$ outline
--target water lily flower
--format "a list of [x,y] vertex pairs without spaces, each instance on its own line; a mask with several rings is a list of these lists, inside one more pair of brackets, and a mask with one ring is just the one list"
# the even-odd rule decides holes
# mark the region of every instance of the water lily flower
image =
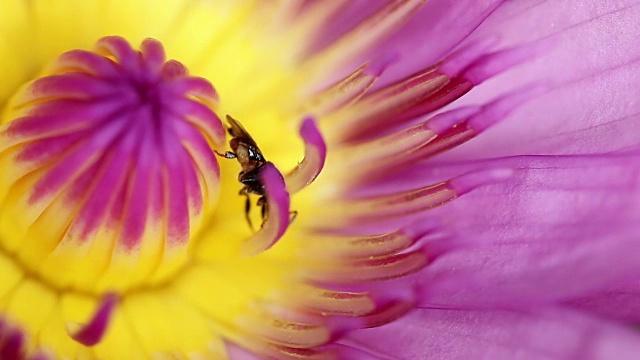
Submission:
[[263,358],[290,359],[636,359],[640,353],[640,336],[631,325],[638,322],[640,186],[639,102],[634,97],[640,84],[637,33],[640,28],[640,2],[627,0],[487,1],[418,0],[332,1],[77,1],[14,0],[3,2],[0,82],[0,358],[5,359],[240,359]]

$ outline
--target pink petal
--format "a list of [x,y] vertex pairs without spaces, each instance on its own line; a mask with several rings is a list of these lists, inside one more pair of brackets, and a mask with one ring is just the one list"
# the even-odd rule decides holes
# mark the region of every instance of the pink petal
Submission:
[[475,31],[468,41],[497,35],[502,39],[501,48],[515,46],[538,46],[547,43],[548,51],[532,58],[530,62],[506,72],[480,86],[457,104],[484,102],[530,82],[543,83],[551,88],[546,94],[520,108],[489,133],[446,155],[447,158],[471,158],[520,154],[571,154],[609,151],[623,149],[640,141],[640,102],[634,100],[640,88],[640,53],[637,43],[637,35],[640,30],[640,2],[627,0],[595,2],[565,1],[544,1],[534,4],[524,1],[506,2]]
[[440,60],[470,35],[504,0],[487,0],[483,1],[467,0],[456,1],[446,0],[432,0],[419,12],[398,32],[381,45],[374,53],[378,56],[382,53],[394,53],[405,54],[400,62],[388,69],[380,84],[388,83],[389,80],[404,76],[427,66],[424,64],[432,64]]
[[[430,212],[431,219],[438,219],[444,227],[466,242],[469,246],[452,251],[431,265],[423,276],[426,286],[426,302],[462,306],[484,306],[488,304],[513,306],[557,299],[567,300],[608,289],[612,284],[640,278],[638,224],[640,220],[640,159],[635,152],[595,156],[535,157],[506,158],[458,165],[457,171],[497,168],[516,168],[515,175],[503,182],[483,187],[445,206]],[[431,167],[404,177],[408,179],[420,178],[423,182],[429,173],[444,177],[455,165]]]
[[636,359],[640,353],[640,335],[633,331],[562,309],[541,309],[524,312],[492,311],[468,311],[437,309],[418,309],[401,319],[379,328],[362,330],[352,334],[339,342],[351,349],[351,358],[400,359],[498,359],[520,360],[561,359],[589,360],[604,359]]
[[481,104],[526,84],[541,83],[550,87],[549,92],[504,119],[502,124],[488,134],[444,156],[448,158],[472,158],[480,156],[500,156],[518,154],[569,153],[617,150],[638,142],[640,131],[640,102],[632,100],[640,87],[640,82],[636,75],[640,70],[640,51],[636,45],[639,28],[640,6],[638,0],[598,1],[581,1],[567,0],[530,2],[493,0],[481,1],[464,0],[460,1],[432,0],[398,33],[370,56],[378,56],[385,53],[410,54],[388,68],[376,86],[381,86],[400,76],[409,74],[445,57],[450,51],[497,38],[500,42],[496,49],[520,48],[525,52],[534,50],[527,63],[512,69],[480,86],[456,103],[455,107],[471,104]]
[[640,283],[636,278],[635,281],[619,286],[612,286],[611,288],[596,294],[586,296],[567,302],[567,304],[583,311],[598,315],[599,316],[634,324],[640,323]]

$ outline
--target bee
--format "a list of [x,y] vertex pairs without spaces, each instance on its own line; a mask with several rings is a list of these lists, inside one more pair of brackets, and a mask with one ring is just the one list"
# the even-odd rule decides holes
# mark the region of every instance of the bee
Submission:
[[[265,158],[254,140],[239,122],[227,114],[226,119],[229,124],[228,132],[231,137],[229,144],[232,150],[224,153],[215,153],[230,160],[236,158],[241,166],[241,170],[238,176],[238,181],[244,186],[238,193],[246,197],[245,204],[245,217],[250,227],[253,229],[252,221],[250,217],[251,203],[250,194],[259,195],[256,205],[261,208],[261,213],[263,224],[268,215],[268,205],[265,187],[261,180],[261,172],[269,162]],[[291,212],[295,216],[296,212]]]

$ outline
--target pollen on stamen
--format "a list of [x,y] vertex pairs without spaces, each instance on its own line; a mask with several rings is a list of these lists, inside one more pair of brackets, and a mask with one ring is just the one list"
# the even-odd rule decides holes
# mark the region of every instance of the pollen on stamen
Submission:
[[[217,200],[220,171],[213,149],[224,147],[225,131],[216,113],[217,95],[212,85],[205,79],[188,75],[186,67],[174,60],[167,61],[162,43],[152,39],[145,40],[137,51],[124,39],[116,36],[99,39],[94,51],[72,50],[60,56],[48,69],[46,75],[28,83],[9,101],[0,130],[0,163],[5,170],[0,180],[0,232],[4,247],[35,272],[59,286],[75,287],[94,292],[129,287],[140,281],[159,280],[184,261],[189,240]],[[69,271],[55,271],[62,263]]]
[[439,62],[416,72],[394,83],[389,84],[363,95],[350,106],[336,109],[324,119],[327,138],[334,148],[345,147],[370,142],[396,132],[400,129],[415,124],[417,119],[421,116],[438,111],[467,93],[477,85],[534,57],[548,45],[544,43],[528,44],[524,46],[490,52],[499,39],[490,37],[480,40],[458,50]]

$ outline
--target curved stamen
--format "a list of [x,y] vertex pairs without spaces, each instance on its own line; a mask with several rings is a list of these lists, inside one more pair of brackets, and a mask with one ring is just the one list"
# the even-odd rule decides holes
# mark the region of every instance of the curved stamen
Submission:
[[247,317],[239,321],[241,327],[265,337],[272,343],[282,346],[294,348],[312,348],[323,344],[329,341],[331,335],[329,331],[323,324],[309,324],[291,321],[276,317],[269,314]]
[[300,135],[305,143],[305,155],[302,161],[290,172],[285,177],[285,182],[287,187],[287,191],[291,194],[296,193],[305,187],[311,184],[320,173],[324,165],[327,152],[327,148],[320,132],[316,126],[313,119],[307,118],[302,123],[300,130]]
[[403,163],[411,163],[420,158],[426,158],[464,143],[504,119],[521,104],[541,94],[546,88],[541,85],[536,85],[514,90],[514,91],[480,107],[463,107],[440,115],[427,122],[427,126],[433,127],[438,133],[438,137],[421,147],[411,155],[404,159]]
[[314,115],[319,117],[330,113],[341,107],[350,105],[362,97],[376,82],[388,66],[398,58],[394,55],[379,58],[364,64],[346,77],[335,84],[307,99],[297,108],[296,113],[306,113],[312,111]]
[[325,258],[333,260],[339,258],[356,258],[375,257],[397,253],[410,247],[417,241],[417,237],[407,234],[401,230],[388,233],[387,234],[368,236],[356,236],[348,237],[327,235],[323,236],[315,235],[310,235],[308,243],[305,247],[300,250],[301,255],[316,258]]
[[542,43],[500,50],[490,53],[486,53],[496,42],[497,38],[488,38],[472,44],[454,53],[440,63],[416,73],[406,78],[362,97],[351,107],[337,110],[330,118],[331,126],[327,134],[333,142],[341,144],[359,143],[380,137],[395,131],[403,124],[420,116],[439,109],[467,93],[471,89],[489,78],[514,67],[535,56],[546,44]]
[[454,99],[469,90],[471,86],[465,86],[459,81],[455,81],[439,72],[436,65],[424,70],[405,79],[364,96],[350,107],[339,110],[328,119],[332,124],[330,134],[337,143],[359,142],[366,136],[370,137],[385,127],[392,123],[396,126],[400,123],[399,118],[410,118],[417,108],[421,110],[426,107],[436,109],[442,106],[441,102],[445,99]]
[[334,206],[323,209],[315,214],[314,218],[309,220],[311,228],[320,233],[331,233],[331,229],[339,228],[344,231],[343,235],[379,234],[395,230],[411,222],[413,218],[426,210],[441,206],[478,187],[489,183],[502,181],[513,174],[509,169],[499,169],[497,170],[470,172],[440,183],[412,190],[398,192],[397,190],[391,194],[372,196],[366,198],[348,197],[341,196]]
[[314,264],[310,264],[309,269],[305,271],[305,276],[312,281],[319,282],[346,283],[348,284],[387,280],[402,277],[408,274],[418,271],[424,267],[428,261],[425,248],[388,256],[374,257],[356,260],[351,259],[335,261],[328,269],[321,266],[314,267]]
[[32,349],[31,342],[23,330],[4,318],[0,318],[0,359],[7,360],[47,360],[53,359],[38,350],[40,349]]
[[402,161],[402,159],[413,152],[417,149],[435,139],[439,134],[428,123],[418,125],[362,144],[348,145],[335,150],[332,155],[335,159],[340,160],[334,162],[338,174],[344,176],[347,180],[351,178],[366,178],[365,172],[372,172],[377,173],[387,166],[397,164],[398,160]]
[[[417,161],[437,154],[462,144],[475,137],[498,123],[523,103],[538,95],[545,90],[545,86],[528,86],[494,100],[482,106],[465,106],[438,114],[428,119],[423,123],[371,141],[363,144],[347,145],[333,152],[333,156],[341,161],[334,162],[338,170],[335,176],[344,176],[344,181],[349,184],[344,188],[359,188],[359,193],[366,193],[372,189],[365,185],[376,183],[382,183],[379,179],[384,179],[396,169],[409,166]],[[359,180],[353,182],[352,176]]]
[[267,218],[259,231],[258,231],[242,245],[242,253],[248,256],[258,254],[272,247],[284,234],[290,223],[290,201],[289,194],[286,189],[284,180],[282,176],[272,163],[267,162],[262,170],[260,175],[266,191],[266,204],[268,211]]
[[319,288],[308,286],[296,287],[280,292],[279,296],[285,300],[285,304],[293,308],[302,308],[307,313],[329,314],[340,316],[362,316],[374,311],[376,306],[374,302],[367,293],[345,292]]
[[[102,300],[98,308],[90,320],[85,325],[71,324],[67,324],[67,330],[71,338],[86,346],[93,346],[100,342],[107,330],[111,317],[113,311],[118,301],[116,294],[107,294]],[[79,328],[74,330],[70,329],[75,326]]]

